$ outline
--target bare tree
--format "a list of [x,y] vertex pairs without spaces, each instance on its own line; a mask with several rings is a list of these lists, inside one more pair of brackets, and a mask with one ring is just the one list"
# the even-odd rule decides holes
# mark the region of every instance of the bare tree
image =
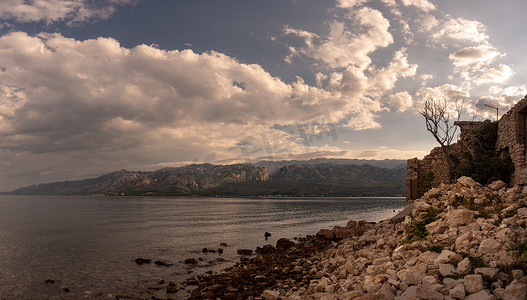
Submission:
[[454,124],[455,121],[459,121],[461,114],[464,101],[460,103],[456,101],[453,108],[451,108],[451,103],[444,99],[435,100],[432,97],[425,101],[423,107],[418,111],[425,119],[427,129],[434,137],[440,145],[445,158],[448,169],[448,179],[451,184],[452,176],[452,163],[449,154],[449,149],[456,134],[457,128]]

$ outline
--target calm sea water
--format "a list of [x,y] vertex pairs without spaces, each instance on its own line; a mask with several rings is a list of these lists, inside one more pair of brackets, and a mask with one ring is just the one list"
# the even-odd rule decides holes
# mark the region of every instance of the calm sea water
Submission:
[[[289,199],[198,198],[42,196],[0,196],[0,299],[49,299],[112,298],[116,295],[149,295],[157,291],[151,290],[145,294],[148,287],[155,286],[158,279],[171,280],[177,283],[186,278],[212,269],[220,270],[234,263],[238,257],[235,250],[243,248],[253,249],[269,243],[274,245],[277,239],[283,237],[290,238],[314,234],[320,229],[345,224],[349,219],[377,221],[391,217],[405,206],[405,198],[313,198]],[[182,262],[187,258],[201,259],[197,267],[191,268]],[[153,259],[151,264],[138,266],[133,260],[139,257]],[[201,253],[204,247],[214,249],[223,248],[225,253]],[[161,267],[154,264],[155,259],[174,264],[170,267]],[[273,235],[267,241],[263,238],[266,231]],[[52,284],[43,283],[48,279],[55,280]],[[63,288],[69,288],[69,293],[64,292]],[[226,242],[227,247],[219,245]],[[219,258],[226,260],[220,263]]]

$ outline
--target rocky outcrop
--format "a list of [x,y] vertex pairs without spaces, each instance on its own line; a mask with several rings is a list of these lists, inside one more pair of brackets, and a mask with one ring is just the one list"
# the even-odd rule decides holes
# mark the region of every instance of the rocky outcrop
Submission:
[[[278,265],[268,256],[259,255],[253,258],[253,262],[266,261],[265,266],[275,266],[272,284],[265,284],[265,290],[258,294],[264,299],[465,299],[527,299],[527,278],[525,274],[527,263],[527,209],[527,188],[513,187],[508,189],[498,182],[484,187],[467,177],[462,177],[454,184],[440,186],[429,191],[414,203],[414,207],[406,217],[374,223],[349,221],[347,226],[337,226],[330,230],[322,230],[316,235],[319,240],[331,240],[333,244],[328,249],[297,261],[292,265]],[[203,294],[208,289],[204,283]],[[296,245],[290,249],[297,249]]]

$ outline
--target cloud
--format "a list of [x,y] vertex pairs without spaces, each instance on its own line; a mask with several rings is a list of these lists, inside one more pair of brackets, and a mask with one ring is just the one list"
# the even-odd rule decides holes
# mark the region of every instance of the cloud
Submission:
[[430,31],[434,28],[440,24],[440,23],[436,18],[434,15],[428,14],[424,14],[418,19],[418,23],[421,31]]
[[332,68],[346,67],[352,65],[364,69],[372,62],[368,55],[380,47],[385,47],[394,42],[393,38],[389,31],[390,24],[388,20],[384,18],[380,11],[365,7],[356,10],[351,10],[348,18],[353,19],[358,25],[355,31],[348,27],[348,23],[336,21],[331,22],[329,26],[329,33],[326,37],[322,37],[310,32],[302,30],[298,30],[287,27],[283,30],[285,34],[292,34],[304,39],[305,47],[290,47],[291,56],[301,54],[322,62]]
[[402,0],[403,5],[408,6],[414,6],[422,10],[423,11],[427,12],[431,11],[436,10],[436,9],[435,5],[426,0]]
[[[350,112],[351,103],[325,90],[305,84],[301,78],[290,84],[285,83],[263,70],[260,66],[243,64],[221,53],[213,52],[198,54],[190,50],[176,51],[165,51],[152,46],[141,45],[131,49],[121,47],[115,39],[103,38],[80,41],[64,37],[59,34],[43,34],[31,36],[21,32],[16,32],[0,37],[0,65],[5,72],[0,72],[2,100],[0,129],[4,136],[2,144],[10,149],[18,148],[33,152],[59,151],[119,144],[120,139],[138,130],[184,127],[197,122],[203,124],[231,124],[246,125],[265,124],[269,126],[276,124],[289,125],[323,110],[329,110],[337,121],[343,118]],[[136,139],[131,138],[127,143],[136,143]]]
[[450,84],[444,84],[444,85],[433,87],[421,87],[417,93],[417,97],[419,100],[419,105],[422,105],[423,102],[429,99],[433,99],[437,100],[442,99],[453,102],[464,100],[470,96],[469,92],[458,86]]
[[369,0],[338,0],[337,3],[337,7],[344,8],[352,8],[360,5],[368,1]]
[[515,72],[507,65],[501,64],[498,66],[485,68],[481,68],[479,71],[480,75],[475,79],[475,83],[479,85],[480,84],[492,82],[496,83],[497,82],[503,82],[510,78]]
[[[440,30],[432,35],[432,38],[439,40],[442,38],[447,38],[455,40],[464,41],[474,42],[479,43],[486,43],[489,37],[485,32],[486,28],[483,24],[477,21],[464,19],[465,18],[453,18],[447,15],[446,17],[446,21],[440,25]],[[433,21],[429,21],[427,28],[431,28],[435,27]]]
[[390,95],[388,101],[391,106],[395,108],[400,112],[405,111],[412,108],[413,106],[413,100],[411,95],[406,91],[402,92]]
[[523,85],[521,86],[511,86],[503,88],[496,86],[492,87],[491,90],[493,95],[484,96],[470,102],[470,106],[468,107],[467,112],[472,115],[495,120],[496,114],[495,110],[487,106],[498,107],[500,116],[508,111],[521,99],[527,94],[527,88]]
[[115,13],[118,6],[135,4],[138,0],[109,0],[105,1],[81,0],[53,0],[49,1],[35,0],[3,0],[0,4],[0,19],[6,20],[10,20],[22,23],[35,22],[43,22],[49,24],[55,22],[66,21],[70,24],[78,22],[83,22],[96,19],[107,19]]
[[459,50],[451,54],[449,57],[453,62],[455,66],[464,66],[477,63],[480,65],[489,63],[497,57],[502,54],[493,48],[488,46],[478,46],[476,47],[467,47]]

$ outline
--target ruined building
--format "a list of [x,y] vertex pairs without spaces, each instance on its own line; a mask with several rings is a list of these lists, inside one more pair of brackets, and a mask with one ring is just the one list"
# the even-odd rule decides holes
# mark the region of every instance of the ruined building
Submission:
[[[526,153],[527,135],[527,96],[520,101],[509,111],[498,120],[498,135],[496,143],[496,149],[494,149],[501,159],[510,158],[514,166],[514,172],[511,177],[510,184],[514,184],[523,185],[527,184],[527,157]],[[444,155],[440,147],[436,147],[430,153],[421,160],[415,158],[407,160],[406,199],[409,204],[412,200],[420,198],[427,190],[442,183],[448,183],[448,169]],[[460,135],[458,141],[450,146],[450,154],[456,157],[461,157],[464,152],[471,151],[477,142],[478,137],[474,134],[483,126],[484,122],[472,121],[464,121],[455,123],[460,129]]]

